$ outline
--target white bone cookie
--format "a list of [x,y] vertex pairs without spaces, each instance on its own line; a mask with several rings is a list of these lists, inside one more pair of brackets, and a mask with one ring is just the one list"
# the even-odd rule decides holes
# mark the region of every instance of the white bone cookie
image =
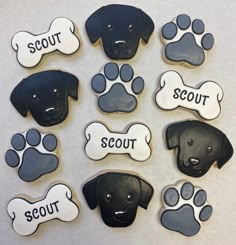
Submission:
[[125,133],[110,132],[106,126],[99,122],[93,122],[87,127],[85,131],[85,135],[87,140],[85,147],[85,151],[88,157],[94,160],[100,160],[106,157],[109,153],[116,154],[129,154],[131,158],[137,161],[145,161],[150,157],[151,153],[151,149],[149,145],[151,138],[151,134],[150,130],[146,125],[139,123],[132,124]]
[[19,63],[23,66],[28,68],[36,66],[41,60],[43,55],[50,53],[57,50],[64,54],[68,55],[74,53],[78,50],[80,46],[80,42],[78,38],[74,33],[75,31],[75,27],[72,21],[66,18],[61,17],[53,20],[49,29],[48,32],[43,33],[38,35],[35,35],[25,31],[17,32],[12,39],[12,45],[13,49],[17,52],[17,59]]
[[179,73],[172,71],[167,71],[161,76],[160,81],[160,88],[157,92],[155,97],[157,105],[161,108],[167,110],[172,110],[178,107],[182,107],[194,110],[198,112],[201,117],[207,120],[211,120],[217,118],[221,112],[221,108],[220,103],[223,98],[223,91],[219,84],[215,82],[211,81],[207,81],[203,83],[197,88],[190,87],[184,84],[183,80]]
[[46,222],[50,220],[57,219],[68,222],[74,220],[79,214],[79,209],[77,205],[72,201],[72,193],[69,187],[63,184],[56,184],[50,188],[45,198],[36,202],[30,202],[22,198],[18,197],[11,200],[8,205],[7,209],[8,213],[12,220],[12,224],[13,228],[19,235],[26,236],[33,234],[37,229],[40,224]]

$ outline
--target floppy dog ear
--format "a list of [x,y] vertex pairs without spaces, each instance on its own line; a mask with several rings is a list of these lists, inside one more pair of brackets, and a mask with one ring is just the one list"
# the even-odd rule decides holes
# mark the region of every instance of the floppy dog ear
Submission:
[[226,136],[224,136],[224,142],[222,148],[222,149],[217,160],[217,164],[219,169],[232,157],[233,153],[233,148],[230,142]]
[[144,179],[139,178],[140,185],[141,189],[141,195],[139,201],[139,206],[140,206],[145,209],[147,209],[149,203],[152,197],[154,192],[153,188],[150,184],[143,180]]
[[100,20],[100,16],[105,7],[101,7],[101,8],[94,12],[87,20],[85,24],[85,27],[89,38],[91,43],[94,43],[100,38],[101,34]]
[[178,145],[179,147],[179,139],[181,135],[185,129],[186,125],[186,122],[179,122],[181,123],[177,123],[171,124],[171,125],[167,127],[166,132],[165,138],[166,138],[167,145],[168,149],[172,149],[177,147]]
[[83,187],[82,190],[83,194],[90,209],[92,210],[96,208],[98,204],[97,201],[97,184],[99,180],[101,177],[101,175],[100,175],[86,183]]
[[62,75],[65,82],[65,86],[67,91],[68,96],[71,96],[73,99],[78,100],[78,90],[79,82],[77,77],[69,73],[65,72],[61,72]]
[[152,33],[154,29],[154,24],[151,18],[146,13],[141,10],[139,11],[141,11],[142,25],[141,33],[141,37],[146,44],[147,44]]
[[24,98],[23,93],[22,94],[24,84],[24,80],[23,80],[15,87],[10,96],[10,100],[13,105],[16,109],[22,116],[26,117],[28,110],[24,102]]

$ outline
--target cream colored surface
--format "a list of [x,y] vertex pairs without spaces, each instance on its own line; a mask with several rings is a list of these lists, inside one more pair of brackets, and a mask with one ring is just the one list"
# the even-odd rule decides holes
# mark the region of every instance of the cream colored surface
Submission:
[[[196,113],[179,108],[173,111],[163,111],[156,106],[154,98],[161,74],[168,70],[175,70],[181,74],[190,86],[194,87],[202,81],[210,80],[217,81],[222,87],[224,91],[224,98],[221,103],[222,111],[218,118],[209,123],[222,130],[228,137],[236,150],[236,95],[235,69],[236,59],[235,27],[236,19],[236,1],[231,0],[217,1],[210,0],[192,1],[187,0],[145,1],[141,0],[119,1],[121,3],[133,5],[142,9],[151,16],[155,24],[155,29],[147,46],[141,43],[135,57],[127,62],[133,66],[135,72],[145,79],[145,89],[138,98],[138,108],[130,114],[107,115],[100,112],[96,106],[97,96],[93,93],[90,83],[92,77],[100,71],[104,64],[110,61],[105,55],[100,45],[93,46],[89,41],[84,26],[86,20],[96,9],[115,1],[53,0],[43,0],[39,1],[25,0],[20,1],[10,0],[6,1],[2,0],[0,10],[1,56],[0,61],[1,109],[0,114],[1,142],[0,153],[1,159],[0,182],[0,244],[25,244],[39,244],[126,245],[154,245],[161,244],[165,245],[180,244],[202,245],[223,244],[232,245],[236,244],[236,227],[235,223],[236,213],[236,155],[220,170],[213,166],[204,177],[197,179],[186,176],[179,171],[176,165],[174,151],[168,151],[164,141],[164,130],[169,123],[189,119],[200,119]],[[132,226],[124,229],[112,229],[103,224],[98,209],[91,211],[88,207],[82,195],[82,187],[86,180],[100,171],[110,169],[136,171],[153,185],[155,192],[147,210],[139,207],[136,219]],[[70,104],[69,116],[64,123],[48,128],[39,127],[31,116],[23,118],[10,103],[9,98],[11,91],[22,79],[34,73],[50,69],[60,69],[74,74],[80,79],[79,100]],[[41,195],[50,185],[57,181],[64,182],[72,188],[74,198],[78,202],[80,209],[80,215],[76,220],[66,224],[55,220],[40,226],[36,233],[29,237],[22,237],[16,234],[12,228],[11,220],[7,213],[7,203],[15,196],[21,194],[34,197]],[[189,238],[168,230],[161,226],[159,219],[159,213],[161,206],[161,191],[166,185],[173,184],[183,178],[206,190],[208,194],[208,200],[214,208],[212,217],[202,225],[202,229],[196,236]],[[207,31],[212,33],[215,38],[215,44],[212,50],[208,52],[204,64],[200,67],[191,69],[177,65],[170,65],[165,63],[162,58],[162,44],[160,40],[160,27],[181,13],[185,13],[194,18],[204,19]],[[150,127],[152,134],[151,146],[153,155],[144,163],[134,161],[127,156],[110,155],[100,162],[89,160],[84,151],[85,140],[84,131],[89,122],[97,120],[104,122],[115,131],[123,130],[128,124],[135,122],[142,122]],[[17,175],[17,170],[9,167],[4,160],[4,156],[10,145],[11,136],[16,133],[25,131],[30,128],[36,128],[45,133],[49,132],[53,133],[58,137],[59,143],[58,150],[60,161],[59,167],[54,173],[46,175],[32,183],[23,182]],[[11,45],[11,39],[15,33],[21,30],[26,30],[33,33],[41,33],[49,28],[49,23],[57,17],[67,17],[75,23],[77,33],[81,42],[81,46],[78,52],[73,55],[65,56],[59,53],[53,53],[44,57],[38,67],[31,69],[27,69],[20,66],[16,59],[16,54]]]

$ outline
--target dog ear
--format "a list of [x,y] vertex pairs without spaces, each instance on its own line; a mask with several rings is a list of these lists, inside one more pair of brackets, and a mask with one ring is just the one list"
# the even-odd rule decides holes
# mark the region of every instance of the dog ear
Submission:
[[97,186],[98,182],[101,178],[102,175],[100,175],[95,178],[91,180],[84,185],[82,189],[83,194],[90,209],[92,210],[96,208],[98,204],[97,201]]
[[63,77],[64,82],[65,80],[65,85],[67,92],[68,96],[71,96],[73,99],[78,100],[78,90],[79,82],[77,77],[69,73],[65,72],[61,72],[61,73]]
[[232,157],[233,153],[233,148],[230,142],[226,136],[224,136],[224,141],[221,152],[220,151],[219,156],[217,160],[217,165],[219,169]]
[[147,44],[152,33],[154,29],[154,24],[151,18],[146,13],[141,10],[140,9],[141,13],[142,23],[141,33],[141,37],[143,41]]
[[28,110],[24,102],[24,97],[22,91],[23,91],[24,81],[26,80],[23,80],[15,87],[10,96],[10,100],[13,105],[16,109],[22,116],[26,117]]
[[179,144],[179,139],[186,127],[186,123],[188,122],[179,122],[181,123],[177,123],[171,124],[171,125],[167,127],[166,132],[165,138],[166,138],[167,145],[168,149],[172,149],[176,148]]
[[105,7],[101,7],[101,8],[94,12],[87,20],[85,24],[86,31],[90,40],[91,43],[95,43],[100,37],[101,35],[100,16]]
[[145,209],[147,209],[149,203],[152,197],[154,192],[153,188],[150,184],[143,180],[144,179],[139,178],[140,185],[141,189],[141,195],[139,201],[139,206],[140,206]]

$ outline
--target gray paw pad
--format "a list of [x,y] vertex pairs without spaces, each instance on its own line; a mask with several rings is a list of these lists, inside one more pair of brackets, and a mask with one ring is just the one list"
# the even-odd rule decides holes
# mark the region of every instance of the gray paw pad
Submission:
[[135,77],[133,69],[129,64],[125,64],[118,66],[117,64],[110,62],[105,65],[103,71],[100,73],[95,75],[91,81],[91,85],[93,90],[98,96],[98,106],[102,111],[107,113],[118,112],[132,112],[137,106],[137,100],[136,96],[142,92],[144,88],[144,81],[142,77]]
[[196,235],[199,231],[201,227],[201,223],[208,220],[211,216],[213,210],[212,206],[207,203],[207,195],[205,191],[197,187],[195,187],[189,182],[180,181],[176,186],[169,187],[164,191],[163,198],[163,208],[161,214],[161,222],[164,227],[170,230],[178,232],[186,236],[192,236]]
[[164,25],[162,29],[162,37],[166,43],[164,51],[166,59],[172,62],[183,62],[188,64],[192,66],[199,66],[204,62],[205,58],[205,52],[209,50],[213,47],[214,43],[214,38],[212,34],[208,33],[204,34],[205,30],[205,26],[203,21],[199,19],[195,19],[192,23],[189,16],[185,14],[180,14],[175,20]]
[[45,174],[55,171],[58,167],[59,161],[54,151],[56,150],[57,144],[57,139],[55,135],[51,134],[43,134],[35,129],[31,129],[22,134],[17,134],[13,135],[11,142],[12,149],[10,149],[6,152],[5,159],[6,163],[11,167],[15,167],[19,166],[18,173],[19,177],[23,180],[29,182],[33,181]]

